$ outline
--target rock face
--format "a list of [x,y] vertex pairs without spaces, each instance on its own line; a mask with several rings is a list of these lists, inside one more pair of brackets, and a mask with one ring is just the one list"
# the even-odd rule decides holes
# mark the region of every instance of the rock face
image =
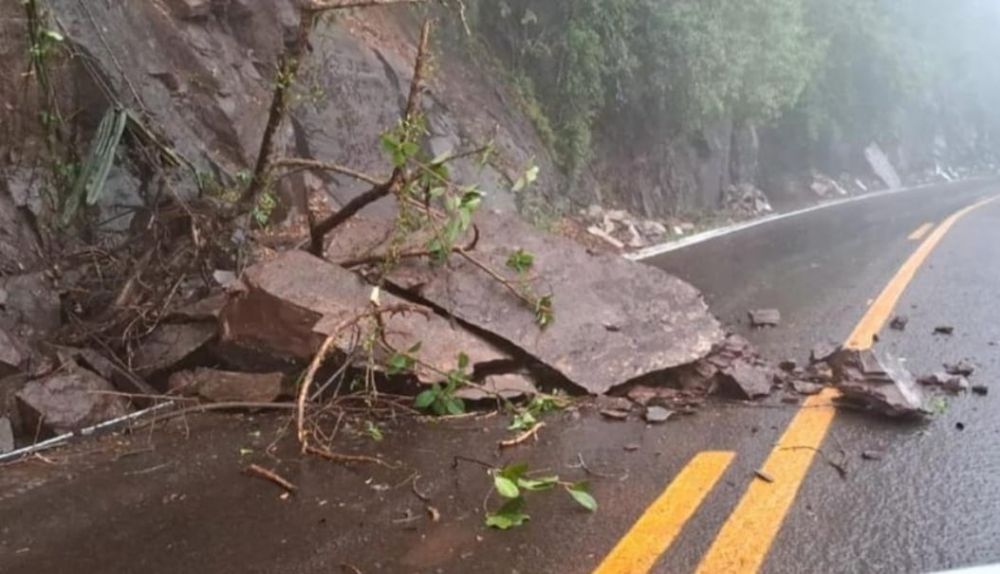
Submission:
[[[277,62],[285,41],[298,30],[297,0],[260,1],[168,0],[164,3],[80,3],[75,0],[54,0],[47,6],[65,27],[67,39],[95,65],[127,105],[147,113],[177,151],[207,173],[217,174],[224,183],[254,163],[267,117]],[[336,19],[322,19],[317,26],[300,78],[301,96],[295,99],[290,120],[277,135],[277,155],[299,156],[346,164],[377,176],[389,174],[392,166],[378,146],[379,135],[395,126],[406,98],[413,63],[415,30],[408,10],[376,9],[340,13]],[[486,71],[476,68],[458,45],[446,41],[435,55],[439,65],[423,101],[432,153],[476,148],[494,137],[497,161],[482,167],[470,156],[451,167],[457,181],[482,184],[491,207],[512,211],[516,205],[508,181],[534,158],[546,175],[539,191],[555,197],[559,174],[530,124]],[[349,179],[322,173],[324,189],[340,204],[367,188]],[[293,203],[302,201],[302,179],[294,177],[289,192]],[[365,212],[382,216],[392,214],[392,203],[384,202]],[[88,111],[98,117],[110,103],[89,102]],[[96,118],[87,118],[88,128],[96,126]]]
[[[369,311],[372,288],[348,271],[300,251],[289,251],[271,261],[254,266],[246,271],[244,278],[248,291],[235,297],[222,312],[222,342],[283,357],[295,362],[308,361],[315,355],[323,341],[348,321]],[[412,311],[384,316],[386,339],[397,351],[406,351],[420,342],[419,359],[441,372],[456,368],[458,353],[465,352],[473,366],[500,361],[510,361],[509,357],[478,337],[436,315],[429,309],[412,306]],[[343,329],[336,346],[343,353],[349,352],[354,343],[354,329]],[[440,381],[440,375],[431,370],[417,367],[417,375],[426,382]],[[378,299],[384,308],[398,305],[404,302],[383,292]]]
[[723,338],[723,332],[695,287],[657,269],[612,256],[591,254],[573,242],[539,232],[516,219],[496,214],[482,214],[477,221],[482,236],[473,256],[501,271],[512,252],[519,247],[535,255],[534,279],[530,288],[539,295],[553,293],[555,322],[542,332],[536,324],[534,311],[518,301],[509,291],[468,262],[454,257],[446,269],[432,269],[421,263],[405,264],[390,279],[399,286],[411,290],[461,320],[492,333],[524,350],[590,393],[600,394],[634,379],[696,361],[709,353]]
[[112,384],[88,370],[73,366],[67,369],[29,383],[17,394],[24,429],[42,428],[52,434],[60,434],[74,431],[124,415],[128,412],[125,401],[120,397],[108,393],[115,390]]

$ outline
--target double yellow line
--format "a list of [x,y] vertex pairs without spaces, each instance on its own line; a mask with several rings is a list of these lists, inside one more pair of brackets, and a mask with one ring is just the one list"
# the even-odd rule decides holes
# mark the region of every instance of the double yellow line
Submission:
[[[760,569],[836,414],[831,401],[838,394],[833,389],[807,399],[760,469],[774,481],[754,480],[722,528],[697,569],[697,574],[731,574],[754,573]],[[598,567],[594,574],[641,574],[649,571],[661,555],[666,551],[732,462],[735,454],[730,452],[709,452],[697,455],[674,480]],[[954,225],[967,214],[1000,198],[994,197],[980,201],[953,214],[932,231],[904,264],[869,308],[845,343],[847,348],[866,349],[871,347],[875,336],[883,328],[917,271]],[[922,226],[920,236],[926,235],[932,226]]]

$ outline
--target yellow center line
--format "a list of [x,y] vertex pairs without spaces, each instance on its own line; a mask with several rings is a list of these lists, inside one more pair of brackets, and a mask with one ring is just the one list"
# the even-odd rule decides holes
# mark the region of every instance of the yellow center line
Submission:
[[721,477],[735,456],[733,452],[703,452],[695,456],[676,477],[657,500],[650,506],[594,572],[594,574],[643,574],[649,571],[662,553],[666,551],[686,523]]
[[908,236],[909,241],[918,241],[922,239],[934,228],[934,224],[929,222],[921,225]]
[[[837,394],[835,390],[828,390],[807,400],[765,462],[761,470],[774,479],[773,484],[755,479],[723,527],[699,566],[697,574],[711,574],[756,573],[762,565],[798,492],[811,464],[827,433],[836,412],[830,402]],[[957,212],[944,221],[915,251],[899,270],[880,295],[872,304],[844,345],[849,348],[862,349],[870,348],[877,333],[882,329],[918,269],[957,221],[972,211],[1000,198],[995,197],[980,201]]]

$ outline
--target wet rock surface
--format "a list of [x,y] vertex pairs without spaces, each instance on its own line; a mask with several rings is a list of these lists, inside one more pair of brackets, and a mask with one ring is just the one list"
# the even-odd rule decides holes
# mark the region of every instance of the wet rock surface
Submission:
[[927,414],[924,405],[924,398],[914,377],[899,359],[887,353],[868,350],[853,350],[847,349],[838,353],[832,360],[837,377],[836,386],[841,391],[843,400],[859,405],[866,409],[892,417],[915,416]]
[[150,376],[166,370],[174,369],[206,347],[217,335],[217,326],[213,323],[203,322],[201,323],[166,324],[161,325],[142,341],[134,354],[132,366],[136,372],[144,376]]
[[[535,294],[553,293],[555,322],[543,331],[536,326],[534,310],[527,308],[497,282],[471,264],[456,258],[444,269],[432,269],[420,264],[405,265],[389,277],[397,286],[409,290],[462,321],[500,337],[549,366],[589,393],[601,394],[637,378],[697,361],[707,355],[723,337],[722,329],[695,288],[677,278],[655,269],[614,256],[592,255],[574,242],[540,233],[524,223],[509,217],[491,214],[478,218],[481,239],[473,255],[495,269],[504,269],[507,260],[518,247],[534,254],[538,278],[530,283]],[[606,324],[617,325],[619,330],[607,330]]]

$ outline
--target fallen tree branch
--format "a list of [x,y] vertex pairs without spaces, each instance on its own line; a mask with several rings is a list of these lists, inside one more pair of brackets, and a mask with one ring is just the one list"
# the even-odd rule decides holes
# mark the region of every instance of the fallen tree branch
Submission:
[[545,426],[545,422],[539,422],[530,429],[518,436],[508,440],[500,441],[498,446],[501,448],[508,448],[520,445],[534,437],[537,438],[537,435],[541,428]]
[[272,471],[255,464],[252,464],[244,470],[246,473],[251,474],[272,482],[278,485],[290,493],[295,493],[298,489],[294,484]]
[[303,451],[307,454],[312,454],[333,462],[342,463],[365,463],[376,464],[391,469],[397,469],[400,465],[392,465],[379,458],[363,455],[350,455],[333,452],[325,448],[316,447],[308,444]]

